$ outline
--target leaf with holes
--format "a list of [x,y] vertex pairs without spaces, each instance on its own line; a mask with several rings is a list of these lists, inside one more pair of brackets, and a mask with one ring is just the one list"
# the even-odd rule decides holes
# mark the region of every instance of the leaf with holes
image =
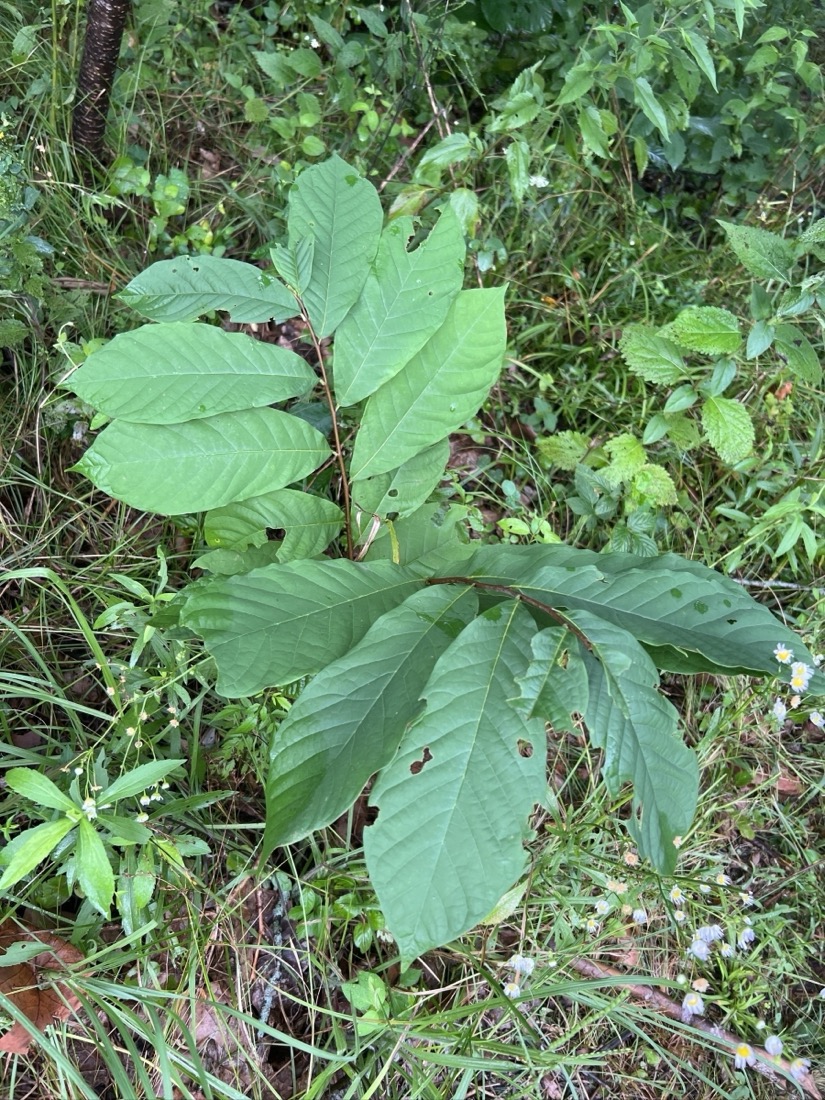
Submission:
[[208,512],[204,521],[204,536],[208,545],[242,551],[262,547],[267,544],[267,529],[284,529],[284,536],[276,551],[277,560],[282,561],[314,557],[323,552],[340,531],[343,523],[343,513],[335,503],[325,498],[291,489],[281,489],[273,492],[249,498]]

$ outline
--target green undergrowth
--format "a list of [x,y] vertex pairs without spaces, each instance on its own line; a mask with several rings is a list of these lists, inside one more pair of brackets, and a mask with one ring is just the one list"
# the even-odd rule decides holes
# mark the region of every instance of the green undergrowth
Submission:
[[[245,699],[222,700],[209,689],[200,649],[148,623],[203,549],[198,517],[172,523],[113,502],[67,471],[88,445],[91,410],[55,391],[58,380],[103,341],[137,323],[112,296],[151,261],[183,254],[259,258],[284,236],[283,197],[300,169],[338,151],[381,186],[388,205],[423,192],[422,219],[432,225],[426,202],[457,189],[477,197],[464,226],[472,249],[465,286],[508,285],[509,340],[505,370],[484,409],[453,438],[451,467],[436,496],[467,507],[473,538],[680,553],[728,572],[818,651],[823,649],[821,386],[756,361],[729,391],[748,408],[756,432],[753,452],[731,464],[705,443],[686,449],[667,437],[645,445],[645,461],[668,474],[676,499],[657,482],[603,481],[624,435],[639,440],[672,391],[630,373],[620,351],[628,325],[665,326],[689,306],[715,306],[749,319],[753,284],[715,219],[747,223],[792,239],[823,215],[821,97],[805,90],[808,132],[791,135],[778,162],[736,160],[710,177],[691,165],[652,160],[640,179],[631,131],[649,127],[622,115],[616,161],[577,151],[576,118],[549,113],[563,82],[553,76],[535,129],[480,131],[519,73],[550,54],[547,39],[474,28],[450,6],[418,4],[417,34],[343,55],[336,39],[355,5],[212,5],[201,1],[182,10],[169,3],[137,4],[110,113],[108,166],[92,170],[76,161],[68,142],[72,74],[80,57],[79,10],[59,4],[0,8],[0,54],[13,60],[0,88],[0,114],[26,184],[36,189],[15,233],[48,245],[18,245],[0,299],[3,352],[0,370],[0,722],[3,769],[26,766],[60,781],[74,770],[119,769],[184,758],[183,779],[155,803],[165,807],[150,864],[133,869],[156,880],[151,922],[132,928],[122,909],[103,923],[58,862],[45,864],[0,905],[1,919],[54,930],[86,955],[60,987],[80,998],[81,1010],[49,1026],[26,1053],[4,1058],[2,1094],[101,1097],[406,1097],[775,1096],[774,1083],[735,1064],[706,1034],[631,995],[623,978],[653,985],[677,1005],[704,978],[705,1017],[755,1047],[778,1034],[786,1058],[810,1058],[822,1088],[825,971],[817,947],[824,910],[823,730],[811,705],[774,686],[709,677],[665,686],[703,770],[698,814],[670,879],[636,863],[621,823],[630,801],[611,800],[595,778],[600,760],[581,732],[550,736],[551,807],[536,818],[525,890],[476,931],[401,970],[363,865],[364,805],[258,868],[269,739],[302,685]],[[483,138],[482,155],[424,162],[441,140],[477,127]],[[695,928],[719,924],[736,955],[688,956]],[[530,183],[515,194],[504,147],[518,137],[531,144]],[[26,802],[2,789],[4,841],[30,824]],[[792,3],[746,18],[793,27],[807,20]],[[300,89],[267,56],[295,48],[313,53],[292,58]],[[130,732],[137,702],[149,714],[139,746]],[[795,522],[810,526],[815,550],[789,535]],[[534,963],[528,977],[512,965],[515,956]],[[812,342],[822,315],[804,321]],[[754,943],[736,946],[748,926]]]

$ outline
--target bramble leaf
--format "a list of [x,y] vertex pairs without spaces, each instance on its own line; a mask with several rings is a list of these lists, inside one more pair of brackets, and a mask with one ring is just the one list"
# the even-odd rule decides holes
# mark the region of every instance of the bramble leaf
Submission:
[[702,425],[708,440],[721,459],[726,463],[733,464],[745,458],[752,452],[755,436],[754,426],[747,408],[738,401],[722,397],[709,397],[703,403],[701,413]]

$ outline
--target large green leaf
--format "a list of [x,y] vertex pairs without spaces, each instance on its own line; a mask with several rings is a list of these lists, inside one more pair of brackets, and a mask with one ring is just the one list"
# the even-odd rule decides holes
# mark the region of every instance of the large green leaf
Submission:
[[660,873],[671,874],[677,858],[673,838],[685,833],[692,822],[698,794],[699,772],[696,757],[678,735],[678,712],[658,690],[659,678],[652,660],[629,632],[585,611],[578,611],[571,617],[586,636],[591,648],[583,652],[590,688],[585,718],[592,742],[604,751],[603,773],[609,792],[615,796],[624,782],[633,783],[633,813],[627,825],[643,856],[649,858]]
[[98,488],[136,508],[168,515],[207,510],[277,489],[311,472],[329,456],[329,448],[323,436],[302,419],[268,408],[244,410],[171,426],[142,425],[118,420],[107,426],[74,468],[87,476]]
[[453,301],[445,322],[403,369],[368,399],[352,457],[351,470],[353,478],[361,479],[392,470],[461,427],[480,407],[499,374],[506,341],[504,314],[504,286],[499,288],[461,291]]
[[[489,585],[513,587],[539,605],[588,611],[623,628],[643,643],[657,647],[657,659],[666,660],[669,651],[696,652],[713,662],[718,669],[734,673],[775,673],[777,668],[772,651],[779,641],[789,641],[789,631],[764,607],[754,601],[740,585],[698,563],[670,554],[645,559],[629,554],[603,554],[562,546],[500,546],[483,546],[472,552],[468,562],[450,563],[437,572],[456,583],[468,576]],[[792,639],[792,648],[799,649],[799,644]]]
[[721,219],[716,219],[725,231],[730,245],[747,271],[758,278],[778,279],[786,283],[789,279],[789,273],[794,264],[794,250],[793,243],[765,229],[734,224]]
[[400,518],[415,512],[427,499],[444,476],[450,452],[449,440],[445,438],[407,461],[396,469],[365,479],[353,481],[351,494],[355,510],[383,517]]
[[114,876],[111,864],[102,840],[90,822],[84,817],[79,820],[75,865],[78,881],[88,900],[105,918],[109,917],[114,888]]
[[343,406],[353,405],[373,393],[401,369],[443,323],[452,300],[462,287],[465,246],[461,227],[454,213],[447,206],[425,241],[412,251],[406,250],[413,231],[413,220],[407,217],[397,218],[383,232],[376,259],[359,299],[336,332],[333,367],[336,400]]
[[56,820],[47,822],[29,829],[15,837],[2,851],[2,856],[6,866],[0,881],[0,892],[8,890],[28,874],[48,855],[75,825],[75,821],[67,817],[62,817]]
[[376,781],[371,800],[379,807],[378,821],[364,832],[364,846],[369,871],[385,916],[405,961],[452,939],[483,919],[524,870],[528,814],[545,795],[545,738],[542,720],[527,721],[506,701],[518,693],[516,681],[528,667],[534,623],[515,600],[493,608],[473,621],[439,659],[423,692],[427,706],[421,718],[404,735],[397,755]]
[[277,560],[282,561],[313,557],[321,553],[338,534],[343,524],[343,514],[338,506],[328,499],[290,489],[283,489],[254,497],[207,512],[204,523],[204,534],[208,545],[243,551],[251,547],[263,547],[267,541],[267,529],[284,529],[285,534],[277,552]]
[[290,192],[288,222],[290,246],[297,249],[300,240],[308,238],[314,240],[311,276],[302,293],[302,299],[317,336],[322,337],[333,332],[360,295],[378,246],[383,218],[381,205],[375,188],[336,155],[323,163],[304,169]]
[[775,334],[775,350],[779,358],[785,362],[790,370],[805,382],[815,386],[822,381],[822,368],[819,355],[806,336],[797,326],[789,324],[776,325]]
[[218,693],[230,697],[254,694],[265,687],[287,684],[316,672],[349,650],[366,632],[374,621],[420,588],[419,571],[387,562],[360,564],[340,559],[332,561],[299,561],[268,566],[245,575],[202,582],[190,587],[181,614],[181,623],[199,634],[218,664]]
[[261,323],[271,320],[280,322],[297,315],[299,308],[295,298],[285,286],[253,265],[233,260],[199,255],[156,262],[133,279],[117,297],[144,316],[156,321],[190,321],[212,310],[226,310],[235,323]]
[[112,418],[151,424],[172,424],[227,412],[277,403],[308,392],[316,382],[316,375],[301,357],[285,349],[204,324],[172,323],[146,326],[121,334],[90,356],[64,383],[85,401]]
[[524,676],[519,678],[521,694],[511,702],[527,718],[540,717],[551,723],[555,730],[573,730],[572,714],[584,715],[588,701],[588,681],[579,643],[570,631],[562,627],[551,627],[536,633],[531,640],[532,659]]
[[677,346],[643,324],[630,324],[623,329],[619,347],[622,355],[631,371],[648,381],[661,385],[676,384],[689,376],[689,370]]
[[391,529],[388,523],[383,525],[371,543],[364,560],[396,560],[401,564],[410,564],[438,550],[448,550],[454,546],[461,546],[468,541],[466,529],[468,510],[465,506],[430,503],[424,505],[415,512],[394,522]]
[[78,811],[79,807],[47,777],[30,768],[11,768],[6,774],[7,787],[40,806],[62,810],[69,813]]
[[267,791],[267,812],[262,859],[276,846],[292,842],[325,825],[347,810],[373,774],[390,762],[406,726],[420,708],[420,695],[438,658],[474,616],[478,601],[471,589],[447,587],[416,592],[403,603],[378,619],[354,648],[322,670],[305,689],[273,736]]
[[692,306],[681,311],[669,327],[684,346],[707,355],[724,355],[736,352],[742,341],[738,319],[727,310],[718,307],[702,306]]
[[755,436],[754,426],[748,409],[741,403],[733,399],[718,396],[707,398],[703,404],[701,412],[702,425],[708,440],[723,461],[731,465],[742,460],[752,453]]

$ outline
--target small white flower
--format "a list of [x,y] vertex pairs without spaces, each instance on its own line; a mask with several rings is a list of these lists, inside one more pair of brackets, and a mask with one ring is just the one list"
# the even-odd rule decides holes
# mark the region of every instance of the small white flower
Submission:
[[769,1035],[765,1041],[765,1049],[767,1053],[773,1057],[777,1057],[782,1054],[783,1044],[780,1038],[775,1035]]
[[144,710],[142,710],[139,715],[139,722],[147,722],[149,719],[149,713]]
[[801,1080],[806,1077],[810,1068],[810,1060],[803,1058],[794,1058],[789,1065],[789,1071],[795,1080]]
[[742,951],[747,950],[750,945],[755,941],[756,937],[753,929],[749,927],[745,927],[740,934],[737,941],[738,946]]
[[689,1023],[694,1014],[698,1016],[704,1015],[704,1004],[703,999],[698,992],[689,992],[685,996],[682,1002],[682,1006],[681,1017],[684,1022]]
[[749,907],[754,905],[755,901],[753,894],[749,891],[744,891],[739,893],[740,900],[744,906]]
[[606,899],[600,898],[594,905],[595,913],[599,916],[605,916],[610,910],[610,904]]
[[752,1048],[749,1044],[743,1042],[737,1045],[735,1049],[735,1068],[739,1069],[743,1069],[747,1066],[752,1066],[756,1060],[755,1054]]
[[549,186],[549,180],[542,175],[532,175],[528,177],[528,183],[532,186],[538,188],[545,188]]
[[809,666],[803,662],[794,662],[791,667],[791,674],[790,686],[795,690],[799,690],[803,691],[807,689],[814,670]]
[[113,686],[106,686],[105,691],[106,695],[111,698],[115,695],[115,690]]
[[822,663],[825,659],[825,654],[817,654],[813,656],[814,665],[818,668]]
[[678,923],[684,923],[686,919],[686,914],[684,910],[680,909],[676,909],[673,914],[674,920]]
[[139,800],[140,805],[146,806],[150,805],[152,800],[150,796],[146,794],[142,795]]
[[720,945],[720,955],[725,958],[731,958],[735,956],[735,948],[732,944],[725,942]]
[[595,935],[599,933],[601,926],[599,921],[592,917],[585,920],[585,927],[588,933],[592,935]]
[[675,836],[672,841],[674,848],[680,849],[683,843],[684,838],[681,836]]
[[785,721],[787,714],[787,708],[784,702],[778,697],[773,704],[772,712],[777,722],[781,723]]
[[632,919],[635,924],[642,926],[646,924],[648,920],[648,916],[644,908],[635,908],[632,913]]
[[778,643],[773,652],[777,661],[784,664],[790,664],[793,659],[793,653],[791,649],[782,643]]
[[819,999],[821,999],[825,1000],[825,987],[824,987],[822,988],[821,988],[818,994]]
[[694,939],[686,953],[692,956],[699,961],[707,961],[710,956],[710,945],[702,939]]
[[95,798],[87,797],[82,804],[82,808],[83,812],[89,821],[94,820],[98,815]]
[[608,879],[606,883],[606,889],[618,896],[624,895],[628,889],[627,883],[613,879]]
[[149,816],[146,812],[142,812],[135,816],[135,821],[139,823],[144,823],[149,820]]
[[518,983],[514,981],[508,981],[503,986],[503,991],[506,996],[511,999],[516,998],[521,995],[521,989]]
[[730,885],[731,883],[730,877],[724,873],[719,873],[715,876],[714,880],[717,885],[725,887]]
[[528,977],[533,973],[535,966],[535,962],[533,959],[519,955],[514,955],[507,964],[509,968],[518,973]]
[[674,885],[669,892],[669,899],[676,905],[681,905],[685,898],[684,893],[678,885]]
[[695,937],[709,944],[722,939],[723,937],[723,931],[720,925],[716,924],[708,926],[703,926],[697,929],[694,934]]
[[692,988],[699,993],[706,993],[710,987],[710,984],[706,978],[696,978],[691,984]]
[[78,776],[82,775],[84,770],[82,766],[76,766],[73,770],[75,775]]
[[639,862],[639,856],[635,851],[629,850],[624,853],[622,858],[625,865],[632,867],[638,866]]
[[132,726],[126,728],[125,732],[127,736],[131,737],[135,735],[137,731],[136,727],[130,727]]
[[757,1031],[763,1031],[767,1029],[767,1024],[764,1019],[760,1019],[756,1021],[755,1027]]
[[809,717],[810,722],[820,728],[825,727],[825,719],[819,711],[812,711]]
[[698,888],[701,894],[706,895],[711,892],[711,887],[706,883],[701,883]]

